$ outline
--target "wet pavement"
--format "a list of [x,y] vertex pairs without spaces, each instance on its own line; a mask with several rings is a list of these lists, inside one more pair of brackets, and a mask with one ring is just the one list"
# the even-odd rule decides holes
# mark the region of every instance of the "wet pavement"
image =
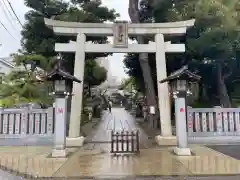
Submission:
[[[207,147],[192,145],[194,156],[186,157],[178,157],[173,154],[173,146],[165,146],[157,147],[155,143],[148,136],[142,128],[137,124],[135,119],[128,112],[121,108],[113,108],[112,113],[104,112],[103,117],[101,121],[93,132],[86,139],[88,143],[72,156],[53,176],[56,177],[73,177],[78,178],[83,177],[95,179],[141,179],[163,179],[176,180],[180,179],[193,180],[197,179],[202,180],[206,179],[221,180],[228,175],[228,179],[240,179],[239,175],[230,177],[229,175],[233,175],[240,174],[240,161],[219,153]],[[119,131],[124,130],[139,130],[140,134],[140,154],[136,155],[124,155],[114,156],[109,153],[110,149],[110,134],[111,130]],[[221,175],[225,177],[213,177],[213,175]]]
[[214,175],[227,177],[234,174],[233,178],[238,177],[240,180],[240,176],[234,176],[236,175],[240,175],[240,161],[219,153],[207,147],[194,145],[190,147],[195,155],[188,157],[178,157],[173,154],[173,147],[165,147],[142,149],[139,155],[133,155],[111,156],[107,151],[102,151],[98,148],[91,150],[91,151],[82,149],[75,153],[54,175],[54,177],[109,177],[113,178],[116,177],[124,179],[127,177],[138,177],[142,176],[147,177],[168,177],[173,180],[177,177],[189,177],[190,179],[193,177],[202,177],[206,176],[214,179]]
[[111,113],[107,112],[109,111],[104,111],[101,121],[97,126],[95,130],[87,137],[85,142],[89,144],[85,148],[91,149],[99,147],[105,150],[110,151],[110,147],[109,147],[111,140],[111,131],[134,131],[138,130],[139,131],[140,139],[140,148],[142,149],[147,148],[156,147],[156,144],[153,139],[150,139],[148,135],[145,132],[138,124],[131,114],[127,112],[124,108],[113,108]]
[[[27,171],[31,174],[38,172],[39,177],[49,177],[49,179],[96,179],[112,179],[131,180],[135,179],[144,180],[223,180],[240,180],[240,162],[237,156],[233,158],[220,152],[219,147],[208,147],[196,145],[189,145],[194,155],[187,157],[178,157],[173,154],[173,150],[174,146],[164,145],[157,147],[155,143],[148,136],[142,128],[137,124],[135,120],[128,112],[121,108],[113,108],[112,113],[104,112],[102,119],[86,139],[88,143],[79,149],[75,149],[69,150],[70,153],[67,159],[59,159],[49,158],[48,156],[51,151],[51,147],[19,147],[20,148],[4,147],[0,147],[0,163],[11,168],[15,169],[19,159],[28,159],[28,161],[24,160],[21,166],[19,164],[19,170],[24,170],[21,167],[28,167]],[[140,154],[134,155],[129,154],[114,156],[110,154],[110,136],[111,130],[119,131],[126,130],[140,130]],[[231,147],[229,151],[239,151],[237,147]],[[10,162],[1,160],[3,157]],[[1,179],[1,171],[0,178]]]
[[[51,158],[50,154],[51,154],[52,147],[30,146],[22,146],[20,147],[0,147],[0,166],[2,171],[3,169],[3,173],[2,175],[0,171],[0,180],[2,179],[1,176],[9,176],[10,178],[11,173],[13,178],[15,174],[24,177],[27,175],[35,177],[50,177],[69,159],[67,158]],[[68,148],[67,150],[67,154],[71,155],[72,154],[78,149],[75,148]]]
[[24,180],[22,177],[16,176],[2,170],[0,170],[0,179],[3,180]]

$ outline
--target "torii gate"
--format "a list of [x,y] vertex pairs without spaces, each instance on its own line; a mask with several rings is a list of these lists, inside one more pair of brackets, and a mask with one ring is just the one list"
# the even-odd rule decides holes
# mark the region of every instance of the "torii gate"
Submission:
[[[173,22],[167,23],[156,23],[134,24],[121,21],[114,24],[94,23],[89,23],[67,22],[48,19],[45,19],[45,24],[54,31],[57,35],[70,36],[77,36],[76,42],[62,43],[56,43],[55,48],[56,52],[67,52],[75,53],[75,61],[74,76],[83,81],[84,75],[85,53],[140,53],[144,52],[149,53],[156,53],[156,61],[158,89],[158,100],[160,111],[161,130],[162,136],[172,136],[171,125],[171,117],[169,95],[168,84],[166,83],[161,84],[158,82],[167,77],[165,53],[174,53],[185,52],[185,44],[171,44],[171,42],[164,42],[164,36],[175,36],[184,35],[188,27],[192,27],[196,23],[194,19],[186,21]],[[69,138],[78,138],[80,135],[80,123],[82,107],[82,99],[83,83],[73,83],[73,92],[76,96],[72,99],[71,108]],[[149,42],[149,44],[128,44],[128,39],[129,35],[144,35],[151,36],[155,35],[155,42]],[[114,44],[95,44],[86,42],[86,35],[93,36],[114,36]]]

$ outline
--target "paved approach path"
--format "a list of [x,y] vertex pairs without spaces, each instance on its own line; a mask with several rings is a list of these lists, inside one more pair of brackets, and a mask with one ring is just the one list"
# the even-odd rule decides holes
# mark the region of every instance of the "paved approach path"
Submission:
[[152,139],[149,139],[148,135],[144,132],[144,131],[137,123],[134,117],[128,112],[122,108],[113,108],[111,113],[108,112],[110,111],[104,111],[101,121],[97,126],[95,130],[86,138],[86,142],[92,145],[92,148],[94,143],[94,148],[101,146],[103,148],[108,146],[106,145],[110,143],[111,134],[111,130],[120,131],[125,130],[132,131],[139,130],[140,138],[140,148],[143,149],[147,148],[154,147],[154,143]]
[[[173,154],[173,146],[165,146],[157,147],[153,144],[153,140],[148,138],[148,137],[142,128],[138,125],[133,117],[126,111],[122,108],[113,108],[111,113],[105,111],[102,119],[89,136],[86,138],[87,144],[72,155],[64,165],[54,173],[53,177],[81,177],[87,179],[91,177],[98,179],[121,179],[125,180],[138,179],[181,180],[222,180],[224,179],[239,180],[240,176],[225,176],[228,175],[235,175],[240,173],[240,162],[237,160],[228,156],[221,154],[207,147],[194,145],[190,147],[195,155],[190,157],[178,157]],[[116,131],[127,130],[140,130],[140,146],[141,152],[137,155],[131,155],[113,156],[109,153],[110,149],[110,132],[115,129]],[[221,175],[224,177],[214,177],[210,175]]]

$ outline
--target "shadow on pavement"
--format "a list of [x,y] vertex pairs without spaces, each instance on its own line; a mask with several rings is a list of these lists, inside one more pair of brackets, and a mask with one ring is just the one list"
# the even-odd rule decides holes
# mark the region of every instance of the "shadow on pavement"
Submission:
[[238,160],[240,160],[240,145],[213,145],[209,146],[206,146],[214,150],[229,156]]

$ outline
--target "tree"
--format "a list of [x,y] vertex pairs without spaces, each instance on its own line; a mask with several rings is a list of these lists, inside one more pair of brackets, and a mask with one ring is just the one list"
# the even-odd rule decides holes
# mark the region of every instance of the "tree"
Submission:
[[125,90],[129,92],[131,92],[134,88],[136,91],[136,82],[134,77],[128,77],[130,78],[123,79],[119,88],[121,90]]
[[[76,37],[68,37],[56,36],[51,29],[47,28],[44,22],[44,18],[52,18],[58,20],[80,22],[89,22],[102,23],[106,21],[114,21],[118,15],[113,9],[109,10],[108,8],[101,5],[101,1],[97,0],[96,1],[84,0],[72,0],[70,4],[59,0],[47,0],[49,1],[41,0],[37,1],[33,0],[25,0],[25,4],[32,9],[26,15],[26,23],[24,26],[22,33],[22,53],[27,54],[34,54],[41,55],[47,58],[52,57],[57,55],[54,49],[54,44],[57,42],[68,42],[71,40],[75,41]],[[67,60],[65,64],[66,70],[73,74],[74,58],[74,54],[63,54],[65,60],[66,58]],[[107,37],[87,37],[87,41],[91,41],[97,43],[107,43]],[[107,56],[107,53],[97,53],[95,54],[87,54],[86,59],[95,59],[96,57]]]
[[56,61],[55,57],[46,57],[42,55],[38,54],[13,54],[12,57],[13,55],[14,62],[16,66],[22,66],[27,70],[35,71],[37,67],[43,71],[47,72],[48,70],[49,72],[56,63]]
[[[58,20],[80,22],[88,22],[103,23],[106,21],[114,21],[118,14],[112,9],[102,6],[101,1],[97,0],[93,1],[89,0],[72,0],[69,2],[65,2],[61,0],[25,0],[25,5],[31,9],[25,16],[26,22],[24,25],[22,32],[22,48],[14,57],[16,64],[25,66],[26,71],[30,65],[30,69],[38,67],[45,72],[51,70],[55,62],[55,57],[57,54],[54,49],[55,42],[68,42],[71,40],[76,40],[76,37],[64,37],[55,35],[52,30],[45,26],[44,18],[50,18]],[[87,69],[85,75],[89,77],[85,77],[85,83],[90,86],[97,85],[104,81],[106,77],[106,71],[95,63],[93,64],[88,61],[85,67]],[[74,62],[74,54],[67,54],[63,53],[62,55],[65,60],[63,65],[69,73],[73,74]],[[95,43],[107,43],[107,37],[87,37],[87,41],[91,41]],[[87,54],[85,59],[94,59],[97,57],[108,56],[108,53],[95,53],[93,54]]]
[[[225,107],[230,107],[229,89],[233,88],[231,81],[239,76],[239,62],[237,56],[237,52],[239,52],[239,31],[236,30],[239,29],[239,10],[237,5],[238,1],[236,0],[231,1],[217,0],[213,0],[209,1],[205,0],[185,0],[179,1],[175,0],[171,1],[165,0],[158,1],[148,0],[142,0],[140,8],[140,17],[150,22],[169,22],[182,20],[186,20],[192,18],[196,18],[196,25],[188,31],[186,38],[168,38],[173,42],[186,42],[186,54],[174,56],[170,55],[167,55],[167,66],[168,74],[186,64],[188,64],[192,70],[197,72],[204,78],[200,86],[200,93],[205,96],[208,104],[218,102]],[[126,58],[125,63],[129,69],[129,74],[134,76],[137,80],[141,78],[138,68],[138,64],[136,64],[137,56],[136,57]],[[155,56],[153,54],[150,61],[152,64],[151,68],[154,69]],[[155,73],[152,73],[153,79],[156,77]]]
[[[139,56],[139,62],[141,69],[144,81],[146,95],[147,97],[147,103],[149,107],[152,106],[157,107],[156,96],[155,90],[154,88],[154,84],[151,73],[151,69],[148,63],[148,54],[146,53],[140,53]],[[132,23],[139,23],[143,22],[144,19],[141,19],[139,8],[139,0],[129,0],[129,15]],[[139,44],[144,44],[146,40],[144,37],[138,35],[136,39]],[[154,121],[156,119],[151,116],[150,117],[151,117],[150,123],[151,121],[152,126],[154,126]]]
[[99,66],[95,60],[87,60],[85,65],[84,80],[85,84],[89,85],[88,86],[88,94],[91,95],[91,87],[99,85],[106,80],[107,76],[107,72],[105,68]]
[[[227,79],[232,75],[236,68],[234,68],[237,64],[236,58],[236,54],[239,44],[239,32],[237,32],[237,21],[235,13],[233,4],[237,2],[237,1],[229,3],[225,3],[228,1],[222,1],[216,0],[206,1],[206,0],[194,2],[189,0],[185,0],[185,2],[177,3],[176,2],[174,10],[170,11],[169,17],[175,17],[176,20],[180,20],[192,17],[196,17],[196,24],[194,28],[190,30],[186,39],[187,45],[187,55],[190,61],[194,60],[198,62],[201,66],[210,66],[212,69],[212,76],[215,76],[214,81],[208,81],[208,76],[205,80],[205,83],[208,82],[208,86],[212,86],[212,84],[215,84],[215,92],[217,95],[216,97],[221,105],[224,107],[231,107],[231,103],[227,87]],[[207,73],[206,72],[200,72],[200,74]],[[185,7],[184,11],[182,7]]]
[[16,70],[18,71],[13,71],[7,75],[4,76],[3,79],[0,89],[1,104],[5,107],[12,107],[15,105],[28,102],[32,102],[45,105],[49,105],[53,102],[52,101],[51,97],[49,97],[47,89],[48,91],[49,84],[44,82],[36,81],[35,77],[29,76],[28,72],[24,70]]

